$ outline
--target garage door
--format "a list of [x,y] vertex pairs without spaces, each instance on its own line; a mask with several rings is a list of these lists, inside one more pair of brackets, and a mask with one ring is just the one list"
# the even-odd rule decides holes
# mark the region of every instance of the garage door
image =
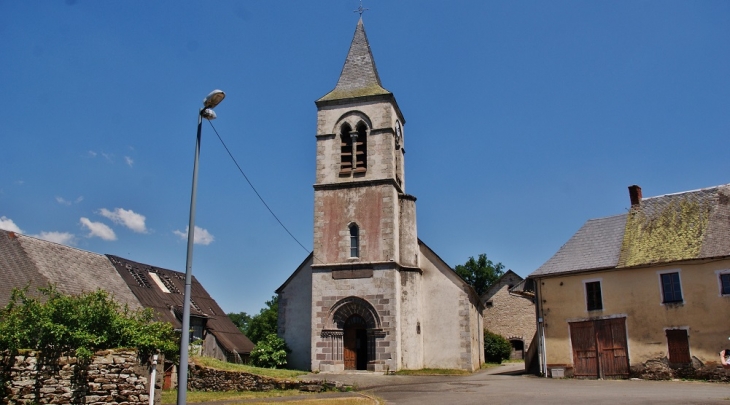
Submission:
[[625,324],[625,318],[614,318],[570,323],[571,341],[573,350],[574,370],[574,375],[578,377],[607,378],[617,378],[628,377],[629,371],[629,363],[627,351],[627,340]]

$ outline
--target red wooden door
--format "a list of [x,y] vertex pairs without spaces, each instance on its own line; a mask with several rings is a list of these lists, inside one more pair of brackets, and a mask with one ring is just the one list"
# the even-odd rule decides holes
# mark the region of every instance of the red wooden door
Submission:
[[629,365],[627,351],[627,345],[625,323],[625,318],[616,318],[596,321],[596,332],[597,348],[599,356],[599,375],[601,378],[622,377],[628,377],[629,373]]
[[674,364],[681,363],[691,363],[691,360],[689,348],[688,335],[686,330],[676,329],[668,329],[666,333],[668,344],[669,362]]
[[344,355],[344,366],[346,370],[357,370],[357,329],[350,327],[344,329],[343,339]]
[[573,352],[574,368],[573,372],[575,377],[598,377],[598,371],[597,353],[594,324],[594,321],[585,321],[583,322],[576,322],[570,323],[570,329]]

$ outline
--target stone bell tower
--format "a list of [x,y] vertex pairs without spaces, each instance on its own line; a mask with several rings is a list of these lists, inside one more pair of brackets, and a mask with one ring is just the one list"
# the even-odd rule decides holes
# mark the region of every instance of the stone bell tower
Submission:
[[[316,140],[317,144],[314,216],[314,245],[312,261],[312,367],[320,370],[400,368],[401,356],[400,351],[405,339],[398,333],[401,323],[400,315],[410,304],[401,302],[401,288],[414,288],[419,291],[418,285],[406,286],[406,279],[420,279],[418,240],[416,230],[415,197],[405,194],[403,117],[393,94],[382,87],[361,19],[359,20],[339,81],[334,89],[316,102],[318,110]],[[409,315],[418,315],[418,302],[414,301]]]

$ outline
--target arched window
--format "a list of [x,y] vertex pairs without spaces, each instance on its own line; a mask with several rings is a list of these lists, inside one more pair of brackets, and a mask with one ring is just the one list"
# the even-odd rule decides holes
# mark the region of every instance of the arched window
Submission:
[[340,174],[347,175],[352,172],[359,173],[365,173],[367,166],[367,125],[362,121],[357,124],[356,130],[352,130],[352,128],[349,124],[345,123],[341,126],[339,135],[341,146],[341,159]]
[[361,121],[357,126],[356,134],[357,132],[356,142],[354,143],[355,147],[355,172],[365,172],[367,167],[367,126]]
[[356,224],[352,224],[349,228],[350,232],[350,257],[356,258],[359,257],[359,228]]
[[352,131],[351,127],[346,123],[342,125],[340,133],[341,149],[341,159],[340,174],[349,174],[352,169],[352,142],[350,134]]

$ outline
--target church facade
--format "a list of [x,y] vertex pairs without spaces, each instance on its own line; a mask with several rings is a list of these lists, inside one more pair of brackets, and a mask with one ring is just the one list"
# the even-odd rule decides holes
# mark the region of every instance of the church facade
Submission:
[[404,119],[393,94],[382,87],[361,19],[358,25],[338,83],[333,90],[317,101],[316,180],[314,187],[314,250],[277,291],[279,298],[279,333],[292,351],[288,357],[289,367],[315,371],[336,372],[348,370],[393,371],[403,369],[442,368],[477,370],[483,361],[483,324],[481,303],[474,290],[417,237],[416,198],[405,193],[404,146]]

